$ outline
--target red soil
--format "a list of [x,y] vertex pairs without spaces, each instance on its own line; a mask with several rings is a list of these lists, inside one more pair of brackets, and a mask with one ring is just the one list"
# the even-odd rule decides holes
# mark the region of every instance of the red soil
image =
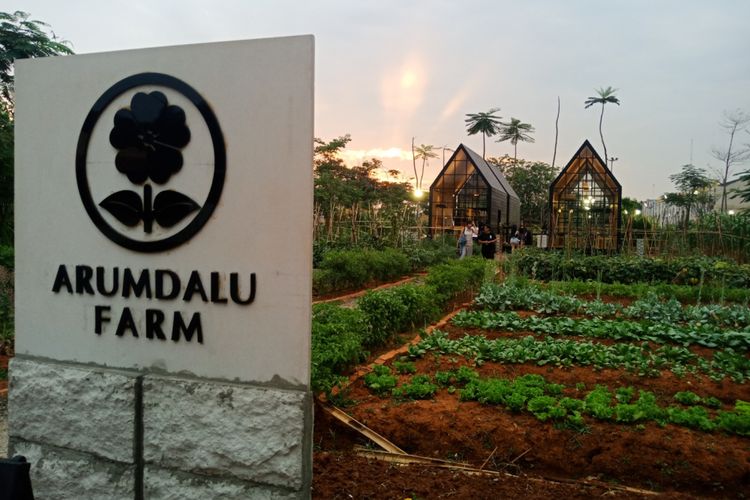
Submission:
[[[607,423],[586,417],[587,428],[581,432],[539,420],[527,413],[515,414],[503,408],[459,401],[458,394],[441,389],[433,400],[401,402],[376,397],[358,379],[349,388],[347,396],[354,403],[343,410],[410,454],[457,461],[477,468],[511,474],[518,477],[473,475],[425,466],[400,466],[355,456],[354,444],[374,446],[318,409],[315,413],[313,498],[551,498],[579,498],[605,495],[609,484],[658,491],[670,497],[697,496],[734,497],[750,490],[750,439],[718,432],[708,433],[673,425],[662,427],[650,422],[640,426]],[[699,375],[679,378],[666,371],[656,378],[645,378],[620,370],[598,370],[582,367],[564,368],[530,365],[505,365],[488,362],[476,369],[483,376],[512,378],[529,373],[541,374],[549,381],[567,385],[567,395],[581,398],[598,383],[614,388],[629,385],[654,392],[661,405],[675,404],[671,398],[676,391],[689,390],[701,396],[717,396],[729,410],[737,399],[750,400],[750,386],[725,380],[719,384]],[[417,372],[433,375],[435,371],[455,368],[468,362],[460,357],[428,356],[416,362]],[[442,328],[455,337],[469,331],[449,326]],[[609,493],[621,498],[640,495],[619,490]],[[574,388],[580,382],[586,386],[580,392]]]

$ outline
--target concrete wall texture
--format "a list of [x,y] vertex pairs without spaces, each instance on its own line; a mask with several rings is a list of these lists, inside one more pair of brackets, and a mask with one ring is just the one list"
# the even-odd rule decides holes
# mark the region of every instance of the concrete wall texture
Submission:
[[31,464],[31,474],[35,497],[41,499],[183,499],[202,498],[225,499],[292,499],[309,497],[311,477],[311,414],[310,392],[139,373],[18,356],[10,364],[9,416],[10,453],[24,455]]

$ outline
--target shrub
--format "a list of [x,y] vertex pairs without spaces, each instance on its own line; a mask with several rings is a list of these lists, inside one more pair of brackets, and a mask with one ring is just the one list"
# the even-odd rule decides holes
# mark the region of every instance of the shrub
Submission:
[[393,364],[394,369],[400,374],[414,374],[416,371],[416,366],[414,362],[410,361],[400,361],[396,360]]
[[456,260],[439,265],[430,269],[428,275],[425,280],[426,284],[433,288],[439,301],[441,306],[443,306],[452,299],[458,297],[460,294],[473,291],[479,288],[484,279],[485,266],[494,265],[494,261],[489,262],[479,258],[470,258],[468,259]]
[[367,318],[362,312],[355,309],[350,309],[331,304],[321,304],[313,306],[312,336],[312,353],[311,376],[313,390],[328,392],[338,381],[340,372],[349,366],[362,360],[364,356],[362,345],[362,339],[368,335],[370,328]]
[[685,405],[696,405],[702,402],[701,397],[694,393],[690,391],[682,391],[678,392],[674,395],[674,399],[678,402]]
[[0,265],[9,269],[14,269],[14,247],[5,245],[0,245]]
[[750,286],[750,265],[740,265],[723,259],[706,257],[682,257],[670,259],[619,255],[577,255],[569,257],[560,252],[545,252],[534,249],[528,249],[514,255],[512,265],[523,275],[546,281],[559,280],[594,280],[606,283],[669,283],[687,285],[694,285],[704,283],[733,288],[741,288]]
[[385,342],[395,334],[424,326],[439,316],[440,310],[434,290],[429,287],[411,284],[407,284],[386,289],[367,292],[358,302],[359,309],[365,313],[372,327],[371,335],[365,342],[369,345]]
[[393,389],[393,396],[397,398],[420,399],[428,399],[432,398],[437,390],[437,386],[431,382],[429,376],[425,375],[414,375],[410,382],[400,387]]
[[397,382],[397,378],[392,373],[389,367],[382,365],[375,365],[372,372],[365,375],[364,380],[365,384],[370,390],[379,395],[383,395],[395,388]]

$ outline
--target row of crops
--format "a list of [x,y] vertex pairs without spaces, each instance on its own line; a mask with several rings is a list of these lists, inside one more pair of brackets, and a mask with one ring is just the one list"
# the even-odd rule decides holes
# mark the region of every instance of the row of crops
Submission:
[[[750,404],[743,399],[727,397],[726,384],[741,388],[731,394],[749,394],[743,388],[750,377],[750,313],[747,290],[726,286],[729,275],[739,284],[745,271],[714,264],[716,285],[712,292],[704,271],[701,282],[692,286],[667,282],[648,285],[576,281],[550,282],[515,277],[502,283],[484,282],[470,309],[455,315],[446,331],[436,331],[410,347],[407,355],[388,366],[378,366],[362,381],[374,396],[400,401],[430,399],[441,393],[453,395],[463,402],[469,401],[535,416],[538,420],[579,430],[596,421],[641,426],[648,423],[669,424],[706,432],[723,432],[731,435],[750,436]],[[480,369],[489,365],[512,365],[546,367],[554,380],[555,370],[578,369],[621,372],[640,379],[639,388],[630,385],[558,384],[534,372],[510,378],[480,375]],[[648,390],[648,382],[668,375],[679,381],[671,393],[662,389]],[[698,393],[683,389],[703,379],[713,384],[715,394],[702,383]]]

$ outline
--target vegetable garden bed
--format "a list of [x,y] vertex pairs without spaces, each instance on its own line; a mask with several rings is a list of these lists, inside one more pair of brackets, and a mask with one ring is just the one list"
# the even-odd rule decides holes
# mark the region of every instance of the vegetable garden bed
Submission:
[[[597,480],[606,484],[634,487],[680,495],[736,495],[750,488],[750,363],[750,315],[746,305],[696,304],[689,306],[651,296],[624,302],[600,295],[594,302],[561,295],[541,287],[485,285],[472,310],[455,316],[451,323],[410,348],[408,354],[376,368],[345,391],[348,413],[410,454],[455,461],[486,470],[522,476],[514,482],[504,477],[494,477],[499,493],[526,483],[530,498],[541,492],[528,485],[528,476],[561,480]],[[462,484],[475,481],[481,498],[486,480],[455,473],[452,489],[436,480],[435,489],[418,481],[400,483],[388,474],[380,477],[383,496],[375,488],[345,490],[355,497],[392,497],[396,494],[433,498],[441,496],[461,498]],[[318,422],[316,414],[316,497],[325,489],[317,474],[335,469],[334,464],[350,451],[356,437],[337,436],[333,426]],[[548,495],[591,496],[590,484],[579,483],[575,492],[557,492],[551,484]],[[412,465],[392,475],[402,477]]]

